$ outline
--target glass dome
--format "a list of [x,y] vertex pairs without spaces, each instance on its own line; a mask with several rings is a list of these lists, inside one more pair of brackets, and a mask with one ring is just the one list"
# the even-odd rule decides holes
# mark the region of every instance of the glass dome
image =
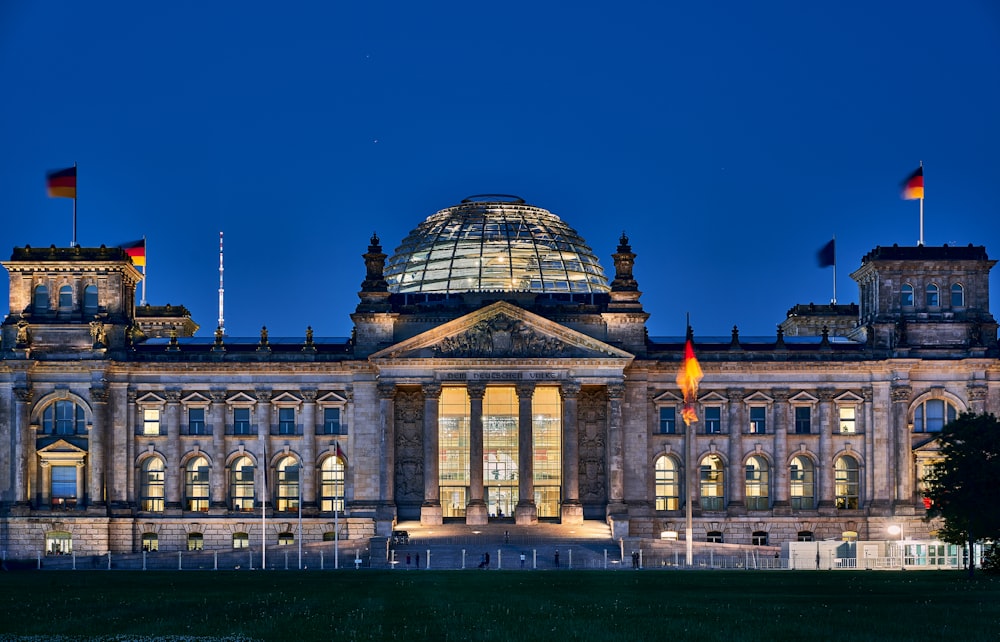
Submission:
[[526,204],[521,198],[503,195],[484,195],[465,199],[460,204],[444,209],[429,217],[407,236],[389,260],[385,273],[390,293],[452,293],[486,291],[523,291],[543,293],[605,293],[610,289],[602,268],[590,248],[577,232],[549,211]]

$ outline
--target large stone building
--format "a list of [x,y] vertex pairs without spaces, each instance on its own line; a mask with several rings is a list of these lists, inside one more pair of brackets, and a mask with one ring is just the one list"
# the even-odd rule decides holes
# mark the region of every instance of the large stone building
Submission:
[[610,281],[585,241],[556,215],[512,197],[471,198],[428,217],[407,236],[390,259],[372,237],[350,338],[273,338],[195,337],[197,326],[184,307],[134,305],[140,274],[122,249],[17,247],[5,265],[10,277],[10,311],[3,323],[0,369],[0,546],[8,557],[72,550],[79,553],[238,548],[263,537],[274,544],[293,541],[301,504],[303,542],[321,542],[333,533],[352,540],[386,536],[399,521],[487,523],[498,519],[525,529],[546,521],[575,525],[586,519],[607,522],[614,537],[658,538],[663,531],[683,531],[690,497],[695,540],[750,544],[847,537],[879,538],[889,523],[903,525],[909,535],[929,535],[918,480],[934,456],[934,434],[959,412],[1000,411],[997,323],[989,312],[989,273],[994,264],[983,247],[878,247],[851,274],[859,286],[859,305],[795,305],[770,338],[693,338],[705,374],[696,407],[699,420],[689,432],[679,420],[682,398],[675,381],[686,338],[649,337],[629,240],[621,237]]

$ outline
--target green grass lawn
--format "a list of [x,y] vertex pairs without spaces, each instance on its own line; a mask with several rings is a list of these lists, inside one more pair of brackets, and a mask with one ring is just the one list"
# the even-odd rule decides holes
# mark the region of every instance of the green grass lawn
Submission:
[[1000,638],[1000,578],[981,576],[971,581],[958,571],[907,572],[617,571],[344,571],[334,572],[235,571],[197,572],[68,571],[0,573],[0,641],[26,636],[84,639],[161,639],[167,637],[273,640],[625,640],[636,642],[659,639],[688,640],[994,640]]

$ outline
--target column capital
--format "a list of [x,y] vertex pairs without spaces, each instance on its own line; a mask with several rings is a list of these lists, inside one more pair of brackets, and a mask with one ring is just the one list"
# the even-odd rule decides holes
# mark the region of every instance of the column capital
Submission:
[[138,391],[132,389],[128,389],[126,395],[128,404],[132,404],[136,402],[138,397]]
[[223,403],[227,400],[228,392],[225,390],[217,390],[210,390],[208,394],[213,403]]
[[272,394],[273,394],[271,390],[254,390],[254,397],[257,399],[258,403],[269,403],[272,398]]
[[985,383],[976,382],[967,384],[967,393],[969,401],[983,401],[987,399],[988,388]]
[[14,392],[17,402],[24,403],[31,403],[33,396],[33,392],[31,388],[25,387],[15,387]]
[[94,403],[105,404],[107,403],[109,394],[107,388],[102,386],[90,388],[90,395],[91,399]]
[[174,389],[170,390],[166,390],[162,393],[168,404],[175,404],[180,402],[182,394],[181,390]]
[[562,382],[559,387],[561,397],[565,400],[568,399],[576,399],[579,395],[581,390],[581,386],[578,382],[570,381]]
[[734,403],[738,403],[742,402],[745,395],[745,390],[742,388],[726,388],[725,394],[729,402]]
[[515,384],[516,393],[519,399],[527,398],[529,399],[533,396],[536,386],[535,382],[531,381],[520,381]]
[[313,403],[317,399],[318,391],[314,389],[303,389],[299,391],[302,398],[305,403]]
[[380,381],[377,385],[377,389],[378,397],[383,400],[388,399],[393,399],[396,394],[396,384],[392,382],[386,382]]
[[486,384],[483,382],[474,381],[472,382],[467,382],[466,389],[470,398],[480,400],[485,396]]
[[787,402],[791,396],[789,388],[775,388],[771,390],[771,395],[775,402]]
[[870,385],[862,388],[861,396],[862,396],[865,403],[870,403],[873,401],[874,395],[873,389]]
[[893,385],[890,391],[890,395],[892,403],[908,402],[912,394],[912,388],[908,385]]
[[625,385],[621,382],[609,382],[606,387],[609,400],[620,400],[624,398],[625,390]]
[[817,396],[821,402],[829,402],[833,401],[836,396],[836,389],[826,387],[817,389]]
[[432,398],[436,399],[440,397],[442,389],[442,386],[440,382],[433,382],[431,383],[426,383],[421,386],[424,396],[429,399]]

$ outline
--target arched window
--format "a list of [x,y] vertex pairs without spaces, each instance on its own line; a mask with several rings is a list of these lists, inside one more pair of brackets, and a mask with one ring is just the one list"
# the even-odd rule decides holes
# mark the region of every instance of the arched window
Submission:
[[276,510],[281,511],[293,511],[298,510],[299,500],[299,482],[300,468],[296,459],[291,456],[286,456],[279,461],[277,467],[277,485]]
[[253,511],[255,503],[255,481],[254,466],[250,458],[246,456],[240,456],[231,464],[230,473],[229,497],[231,510],[238,511]]
[[84,297],[83,310],[85,317],[92,317],[98,313],[98,291],[96,285],[87,285],[84,290]]
[[344,508],[344,489],[345,469],[343,463],[339,457],[330,456],[323,461],[321,467],[320,494],[320,511],[325,512],[342,512]]
[[706,534],[706,541],[710,543],[723,543],[723,533],[720,531],[708,531]]
[[139,486],[140,500],[140,510],[152,512],[162,512],[164,508],[164,463],[159,457],[149,457],[141,463]]
[[797,534],[797,541],[802,542],[810,542],[814,541],[814,532],[806,530],[804,531],[799,531]]
[[798,455],[793,458],[790,464],[789,476],[790,482],[790,500],[792,509],[801,510],[810,510],[815,508],[814,466],[810,459],[802,455]]
[[700,504],[702,509],[713,511],[724,510],[724,465],[719,455],[711,454],[703,459],[700,466]]
[[766,546],[768,543],[768,533],[765,531],[753,531],[751,538],[751,544],[755,546]]
[[951,286],[951,295],[950,306],[953,308],[965,306],[964,289],[961,284],[956,283]]
[[848,454],[838,458],[835,463],[835,500],[837,509],[858,509],[860,489],[859,468],[858,461]]
[[50,303],[48,289],[46,285],[39,285],[34,288],[33,307],[34,314],[48,312]]
[[939,298],[939,289],[937,285],[932,283],[926,286],[926,307],[930,308],[933,307],[938,307],[940,303]]
[[142,541],[142,550],[148,552],[153,552],[158,551],[158,533],[147,532],[142,534],[141,543]]
[[248,533],[244,532],[238,532],[233,534],[233,549],[245,549],[249,548],[249,537]]
[[60,310],[71,310],[73,306],[72,286],[64,285],[59,290],[59,301],[58,306]]
[[59,400],[45,408],[42,419],[42,432],[46,434],[69,435],[86,433],[86,418],[84,408],[69,400]]
[[768,489],[769,483],[768,466],[767,462],[763,457],[755,455],[750,457],[746,463],[745,500],[747,510],[767,510],[769,506],[769,496]]
[[201,455],[191,459],[188,463],[185,470],[185,492],[186,510],[193,511],[207,511],[209,507],[209,491],[210,469],[207,459]]
[[678,510],[680,506],[679,498],[678,468],[674,458],[667,456],[660,456],[655,463],[655,510]]
[[278,533],[277,542],[279,546],[289,545],[293,545],[295,541],[293,532],[286,532]]
[[948,401],[940,399],[929,399],[914,407],[913,414],[913,432],[940,432],[946,424],[955,420],[957,416],[957,408]]
[[901,290],[901,307],[912,307],[914,303],[914,290],[912,285],[908,283],[903,283]]
[[187,551],[202,551],[204,548],[204,538],[202,533],[189,533],[187,537]]

